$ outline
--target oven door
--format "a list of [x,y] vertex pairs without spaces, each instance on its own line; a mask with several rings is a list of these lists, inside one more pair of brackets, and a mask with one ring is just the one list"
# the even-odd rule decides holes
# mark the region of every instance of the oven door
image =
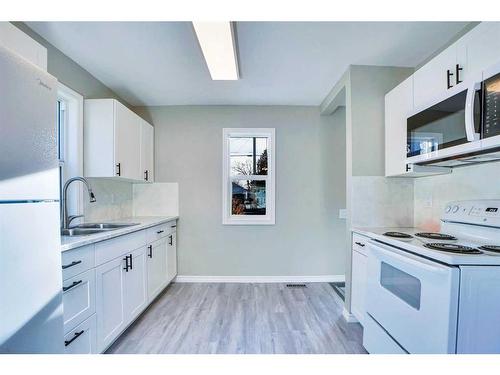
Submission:
[[481,87],[480,78],[458,87],[449,90],[444,97],[438,100],[436,104],[422,110],[418,111],[407,119],[407,163],[418,163],[473,152],[480,149],[481,145],[480,138],[481,116]]
[[368,244],[369,251],[366,302],[367,314],[382,327],[385,332],[406,351],[410,353],[455,353],[457,316],[459,288],[459,269],[440,264],[384,244],[372,240]]

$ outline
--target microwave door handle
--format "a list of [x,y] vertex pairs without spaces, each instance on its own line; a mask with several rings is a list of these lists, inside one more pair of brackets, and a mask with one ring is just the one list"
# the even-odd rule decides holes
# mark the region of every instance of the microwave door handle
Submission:
[[474,107],[475,95],[476,91],[480,89],[481,85],[481,82],[476,82],[468,88],[466,96],[465,121],[467,140],[471,142],[476,141],[480,139],[480,134],[475,131],[474,116]]

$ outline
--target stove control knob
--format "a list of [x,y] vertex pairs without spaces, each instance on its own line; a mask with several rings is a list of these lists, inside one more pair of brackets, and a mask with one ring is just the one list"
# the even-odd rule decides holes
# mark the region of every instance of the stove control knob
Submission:
[[445,210],[445,213],[449,213],[451,211],[452,207],[451,206],[447,206]]
[[458,212],[459,208],[459,206],[454,206],[453,209],[452,213],[454,213]]

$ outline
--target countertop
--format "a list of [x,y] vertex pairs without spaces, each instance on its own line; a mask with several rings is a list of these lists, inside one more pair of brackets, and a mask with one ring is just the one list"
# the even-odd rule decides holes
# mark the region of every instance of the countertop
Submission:
[[107,221],[106,219],[99,222],[114,223],[140,223],[136,225],[89,235],[69,237],[71,236],[61,236],[61,252],[106,240],[145,229],[151,227],[174,220],[178,219],[178,216],[148,216],[146,217],[143,216],[139,217],[130,217]]

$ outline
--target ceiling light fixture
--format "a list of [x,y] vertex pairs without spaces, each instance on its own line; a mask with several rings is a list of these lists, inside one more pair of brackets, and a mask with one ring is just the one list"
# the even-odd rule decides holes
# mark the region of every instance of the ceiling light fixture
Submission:
[[236,45],[232,22],[192,22],[196,34],[211,76],[213,80],[239,80]]

